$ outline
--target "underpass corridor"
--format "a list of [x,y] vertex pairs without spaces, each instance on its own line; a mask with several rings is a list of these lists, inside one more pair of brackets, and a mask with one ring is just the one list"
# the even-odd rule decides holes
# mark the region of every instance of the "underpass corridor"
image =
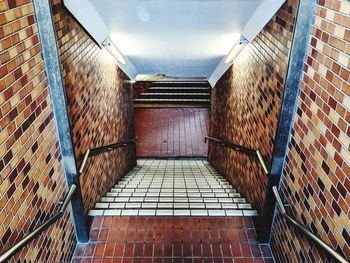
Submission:
[[173,1],[113,0],[0,0],[0,263],[196,263],[319,263],[350,263],[350,2],[343,0],[179,0]]

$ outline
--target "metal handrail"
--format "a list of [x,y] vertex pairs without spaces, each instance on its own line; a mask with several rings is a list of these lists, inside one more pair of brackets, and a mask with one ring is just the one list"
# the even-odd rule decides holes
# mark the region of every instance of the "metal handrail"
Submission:
[[84,170],[86,164],[89,157],[105,152],[113,150],[117,148],[129,146],[127,145],[131,144],[136,143],[137,139],[137,137],[132,139],[131,139],[120,142],[107,145],[99,147],[87,149],[85,153],[84,153],[82,162],[78,170],[78,174],[82,174],[82,173]]
[[208,136],[205,136],[205,143],[209,140],[213,141],[221,145],[232,149],[236,151],[240,152],[257,157],[263,169],[265,174],[268,176],[269,174],[269,170],[268,166],[265,161],[265,160],[260,151],[261,150],[256,150],[239,145],[238,144],[230,143],[220,139]]
[[[65,197],[64,200],[59,202],[60,210],[45,222],[32,232],[24,237],[23,239],[9,249],[4,254],[0,255],[0,263],[5,262],[19,250],[25,246],[44,231],[50,226],[54,223],[60,218],[62,217],[68,205],[71,200],[73,195],[76,190],[77,186],[76,184],[72,184],[69,191]],[[125,147],[132,143],[136,143],[136,138],[104,146],[88,149],[84,154],[82,163],[78,171],[80,175],[83,171],[87,161],[88,157],[104,152],[109,151],[121,147]]]
[[269,170],[267,165],[264,159],[264,158],[261,153],[260,150],[256,150],[256,154],[264,171],[266,175],[269,175]]
[[288,215],[286,211],[285,206],[282,201],[281,197],[276,186],[273,186],[272,189],[278,205],[280,207],[282,216],[290,223],[293,225],[319,246],[332,256],[339,262],[344,263],[349,263],[349,261],[347,260],[341,255],[321,239],[318,237],[307,228],[303,225]]
[[35,238],[39,235],[55,222],[62,217],[68,205],[72,198],[72,197],[76,190],[77,186],[76,184],[72,184],[69,191],[65,197],[64,200],[59,202],[60,206],[60,210],[45,222],[42,224],[32,232],[27,235],[21,240],[0,256],[0,263],[5,262],[19,250],[21,249],[29,243]]

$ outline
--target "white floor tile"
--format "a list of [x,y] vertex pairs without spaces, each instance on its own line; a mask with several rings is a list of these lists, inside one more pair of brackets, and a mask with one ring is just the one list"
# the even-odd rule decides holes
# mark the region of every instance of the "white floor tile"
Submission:
[[173,210],[157,210],[156,213],[156,215],[161,216],[172,216],[173,214]]
[[121,210],[113,209],[107,209],[109,210],[104,210],[104,214],[102,215],[107,216],[120,216],[121,212]]
[[125,203],[110,203],[109,206],[109,208],[121,208],[119,209],[125,208]]
[[96,203],[95,208],[100,208],[98,209],[103,208],[108,208],[109,204],[110,203]]
[[225,210],[226,214],[226,216],[243,216],[243,214],[242,210]]
[[208,216],[208,214],[207,210],[191,210],[190,213],[191,211],[191,216]]
[[139,210],[139,216],[155,216],[156,214],[156,210]]
[[229,183],[225,178],[218,173],[209,164],[207,160],[163,160],[141,159],[138,162],[138,166],[131,171],[104,197],[96,204],[96,208],[101,208],[89,211],[89,215],[133,215],[148,216],[157,215],[170,216],[174,215],[189,216],[253,216],[258,215],[256,211],[251,209],[251,205],[246,202]]
[[174,211],[174,216],[189,216],[191,215],[190,210],[174,210],[173,213]]
[[258,216],[258,212],[255,210],[243,210],[243,215],[246,216]]
[[208,210],[208,215],[211,216],[224,216],[226,215],[224,210]]
[[173,208],[173,203],[158,203],[158,208]]
[[103,215],[103,211],[105,210],[90,210],[88,213],[89,216],[102,216]]
[[121,212],[121,216],[134,216],[138,215],[138,210],[122,210]]

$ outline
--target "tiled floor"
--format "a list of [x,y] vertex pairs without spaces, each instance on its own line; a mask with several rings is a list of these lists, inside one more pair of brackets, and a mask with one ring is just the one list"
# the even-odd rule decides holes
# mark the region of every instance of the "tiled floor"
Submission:
[[207,144],[204,143],[204,138],[208,133],[209,109],[205,108],[169,108],[165,109],[135,109],[136,135],[138,137],[137,146],[137,157],[165,157],[188,156],[207,156]]
[[215,262],[246,263],[251,262],[260,263],[274,262],[268,245],[260,245],[256,240],[256,234],[250,217],[213,217],[207,218],[200,217],[91,217],[90,244],[78,244],[72,263],[83,262],[124,262],[152,262],[194,262]]
[[130,172],[96,204],[95,209],[89,211],[89,215],[100,216],[105,215],[112,216],[135,216],[139,215],[146,216],[252,216],[258,215],[255,209],[254,211],[251,206],[232,186],[232,185],[211,166],[206,159],[184,159],[170,160],[148,159],[139,159],[136,167]]

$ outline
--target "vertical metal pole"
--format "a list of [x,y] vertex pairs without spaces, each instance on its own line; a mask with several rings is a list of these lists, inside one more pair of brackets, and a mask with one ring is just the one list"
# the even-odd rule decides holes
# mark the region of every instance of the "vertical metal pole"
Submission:
[[294,32],[293,33],[292,45],[288,64],[286,80],[284,86],[284,90],[276,134],[272,160],[271,170],[265,197],[265,203],[263,209],[262,217],[259,224],[258,237],[260,242],[268,242],[270,238],[271,230],[276,202],[272,190],[272,186],[279,185],[281,178],[286,155],[290,138],[291,129],[294,113],[296,108],[297,100],[300,91],[299,87],[303,72],[303,68],[308,46],[316,4],[316,0],[299,0]]
[[55,122],[58,133],[58,137],[62,156],[65,175],[68,188],[69,189],[74,182],[78,187],[71,201],[75,230],[78,242],[83,243],[88,243],[88,238],[87,229],[85,224],[83,204],[79,181],[77,174],[76,160],[75,159],[70,126],[68,115],[67,106],[61,72],[59,57],[58,53],[51,7],[49,0],[33,0],[39,32],[41,42],[42,50],[48,82]]

